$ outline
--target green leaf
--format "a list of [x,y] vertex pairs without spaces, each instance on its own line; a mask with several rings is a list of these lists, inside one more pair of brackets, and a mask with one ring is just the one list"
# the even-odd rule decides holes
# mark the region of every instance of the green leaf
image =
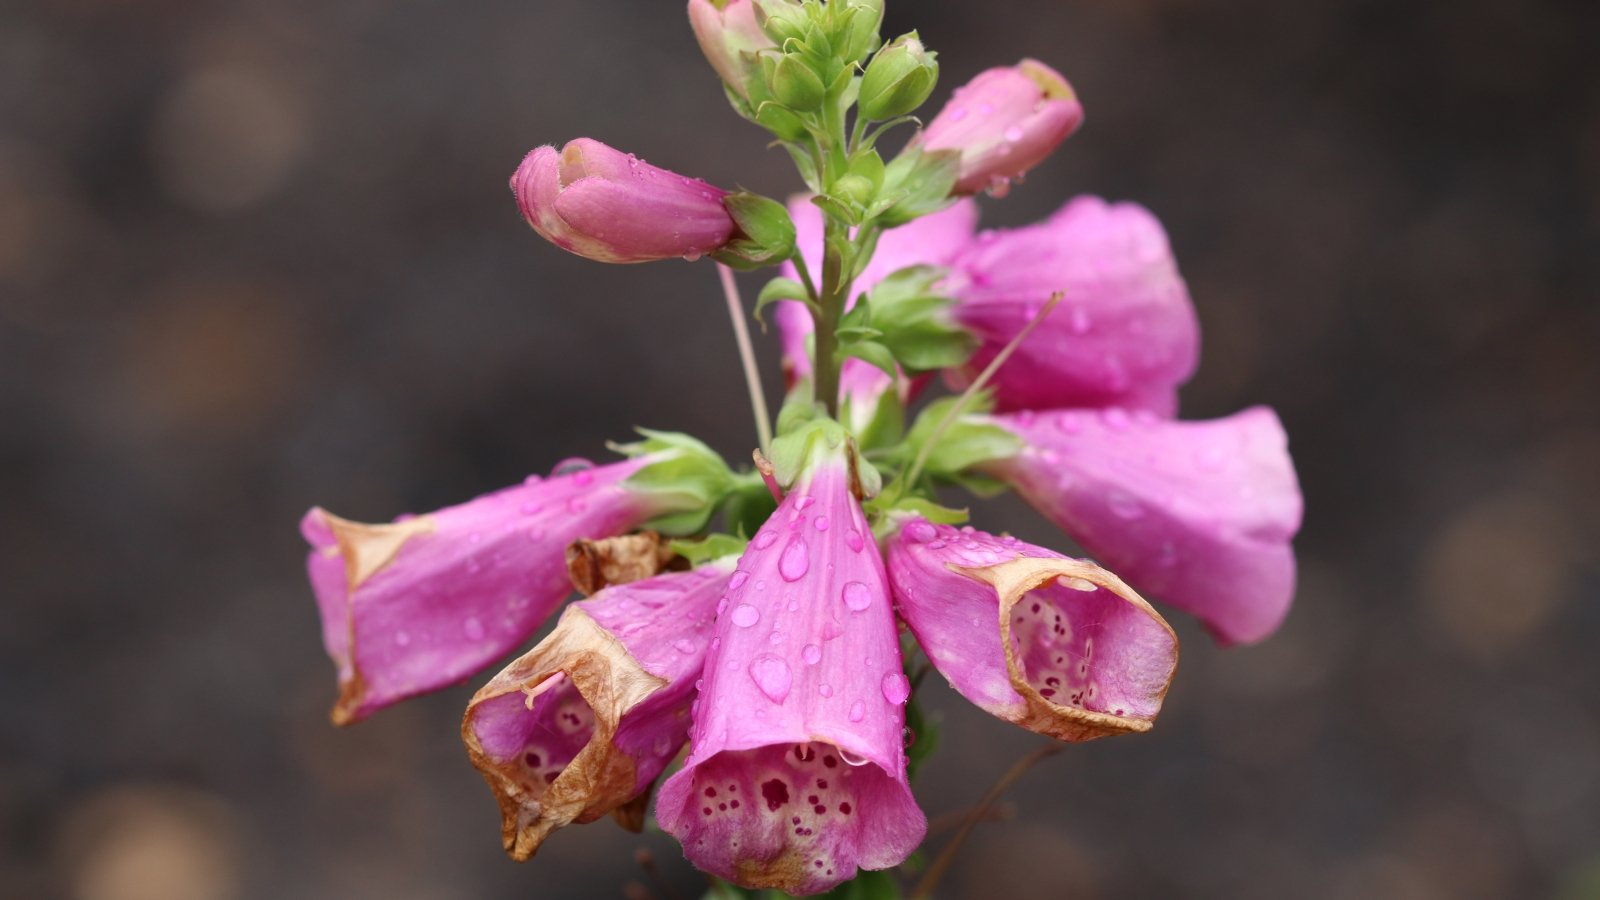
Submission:
[[[858,447],[864,453],[889,447],[900,440],[905,424],[905,410],[897,391],[891,390],[878,394],[869,422],[856,432]],[[853,422],[858,420],[858,411],[854,406],[857,399],[855,395],[847,393],[840,414],[842,421]]]
[[775,303],[785,301],[799,301],[809,306],[813,305],[805,286],[795,280],[781,277],[772,279],[764,286],[757,299],[753,315],[765,330],[766,324],[763,315],[764,309]]
[[901,191],[905,196],[892,207],[882,212],[879,217],[884,227],[896,227],[944,208],[954,201],[951,195],[958,177],[960,154],[956,151],[925,152],[912,147],[901,154],[887,166],[884,191]]
[[671,536],[687,535],[701,530],[725,497],[737,488],[738,480],[720,456],[702,442],[686,434],[639,430],[645,441],[613,448],[631,457],[654,456],[658,458],[633,474],[623,484],[627,490],[646,496],[658,512],[645,526]]
[[859,358],[883,371],[892,378],[898,378],[898,371],[894,356],[886,346],[874,340],[858,340],[851,343],[841,344],[840,350],[843,358]]

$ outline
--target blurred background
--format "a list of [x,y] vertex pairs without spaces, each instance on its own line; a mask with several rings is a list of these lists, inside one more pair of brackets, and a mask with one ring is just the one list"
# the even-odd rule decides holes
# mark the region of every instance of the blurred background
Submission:
[[[548,247],[522,224],[505,182],[529,147],[588,134],[685,173],[782,196],[797,185],[786,157],[728,111],[675,0],[240,0],[54,0],[0,4],[0,896],[107,899],[620,897],[641,876],[631,852],[648,846],[681,897],[699,883],[670,840],[598,824],[561,833],[527,866],[502,856],[495,803],[460,748],[456,727],[471,685],[403,705],[349,730],[327,724],[335,673],[323,655],[296,522],[310,504],[366,521],[460,502],[649,425],[696,432],[734,460],[754,442],[736,357],[708,264],[600,267]],[[1223,653],[1176,615],[1186,652],[1159,728],[1149,735],[1068,748],[1017,785],[1013,820],[982,827],[945,884],[945,897],[1600,898],[1600,65],[1592,51],[1600,4],[1495,0],[1023,0],[890,2],[890,31],[918,28],[945,66],[939,99],[982,68],[1036,55],[1063,69],[1085,100],[1089,124],[1006,201],[984,201],[987,225],[1021,225],[1083,191],[1146,203],[1166,222],[1206,330],[1205,361],[1183,400],[1191,418],[1271,403],[1286,421],[1308,503],[1298,604],[1281,634],[1263,646]],[[1037,739],[987,718],[939,686],[926,701],[945,714],[945,745],[917,787],[932,816],[967,807]],[[983,526],[1059,545],[1050,528],[1018,503],[979,507]],[[764,338],[770,390],[777,393],[775,339]]]

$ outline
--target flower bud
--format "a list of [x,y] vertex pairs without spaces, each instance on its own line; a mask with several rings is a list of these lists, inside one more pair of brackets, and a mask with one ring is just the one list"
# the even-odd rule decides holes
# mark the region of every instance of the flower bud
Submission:
[[1036,60],[1024,60],[1018,66],[989,69],[955,92],[954,97],[911,145],[926,151],[950,150],[960,152],[960,168],[955,193],[973,194],[986,189],[998,197],[1007,191],[1011,182],[1042,161],[1083,122],[1083,110],[1068,82],[1057,72]]
[[682,257],[692,259],[717,251],[735,234],[735,222],[722,202],[729,192],[651,165],[592,139],[578,139],[559,150],[549,145],[532,151],[512,177],[511,186],[526,220],[541,236],[568,251],[600,262],[633,263]]
[[911,113],[924,103],[937,83],[938,69],[935,53],[926,50],[915,31],[897,39],[878,53],[868,67],[862,81],[859,102],[860,113],[871,120],[884,121]]
[[811,112],[820,109],[826,96],[826,89],[817,73],[798,54],[788,54],[778,60],[771,73],[770,84],[773,97],[782,105],[798,112]]
[[773,41],[780,45],[788,39],[803,40],[810,25],[810,18],[804,6],[794,0],[753,0],[757,23]]
[[883,0],[852,0],[848,6],[853,12],[847,31],[842,40],[839,55],[846,64],[854,63],[872,53],[879,45],[879,32],[883,16]]
[[753,54],[776,45],[757,24],[753,0],[689,0],[688,10],[691,26],[709,63],[731,90],[741,97],[749,100],[748,81],[754,73]]

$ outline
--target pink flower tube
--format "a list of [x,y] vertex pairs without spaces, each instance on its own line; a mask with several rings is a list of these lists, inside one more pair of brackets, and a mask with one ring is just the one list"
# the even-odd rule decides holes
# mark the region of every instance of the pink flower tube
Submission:
[[313,508],[303,519],[300,530],[312,547],[307,565],[323,622],[325,647],[339,669],[340,695],[331,715],[336,724],[349,724],[408,697],[445,687],[477,672],[525,641],[571,592],[564,556],[567,545],[579,538],[601,538],[623,533],[663,512],[660,500],[629,490],[622,482],[653,461],[645,457],[543,479],[532,477],[525,483],[423,516],[404,517],[388,525],[361,525]]
[[691,753],[683,769],[664,782],[657,805],[658,823],[681,842],[695,866],[750,888],[775,888],[798,894],[819,893],[853,877],[858,868],[876,870],[898,865],[921,843],[927,824],[909,789],[903,745],[904,705],[909,697],[883,565],[852,487],[844,448],[814,446],[809,466],[741,559],[717,623],[691,734]]
[[504,670],[475,695],[464,716],[461,732],[470,756],[493,790],[502,811],[502,835],[506,851],[519,861],[529,858],[552,832],[573,822],[588,823],[641,798],[687,741],[689,709],[704,662],[717,603],[727,590],[735,560],[731,558],[689,572],[664,574],[646,580],[608,587],[588,600],[568,606],[552,635]]
[[[854,306],[854,299],[897,270],[916,265],[944,266],[972,240],[980,211],[975,201],[963,200],[942,211],[915,220],[904,226],[884,232],[870,263],[855,282],[847,305]],[[909,382],[902,378],[900,387],[884,372],[860,359],[846,359],[841,367],[840,390],[849,406],[849,425],[859,433],[870,422],[879,398],[892,389],[900,390],[902,403],[908,402],[922,382]],[[811,378],[812,366],[806,345],[814,330],[813,319],[803,304],[790,301],[777,304],[774,316],[780,333],[784,370],[790,384]],[[822,271],[823,213],[806,195],[790,198],[788,209],[797,231],[796,245],[813,274]],[[793,279],[799,276],[792,264],[785,264],[785,274]]]
[[724,246],[737,228],[722,200],[729,193],[707,183],[655,167],[595,140],[584,138],[570,142],[558,151],[554,146],[542,146],[529,153],[510,181],[524,217],[536,232],[561,248],[599,262],[636,263],[675,258],[697,259]]
[[914,140],[911,145],[928,151],[951,150],[961,153],[956,193],[972,194],[985,190],[999,197],[1008,191],[1011,183],[1048,157],[1083,121],[1083,109],[1067,80],[1048,65],[1027,58],[1016,66],[988,69],[957,90],[951,100]]
[[897,607],[933,664],[964,697],[999,718],[1063,741],[1082,741],[1114,734],[1149,730],[1176,668],[1179,647],[1171,627],[1141,598],[1114,575],[1089,562],[1077,560],[1008,537],[998,538],[968,527],[959,529],[915,519],[906,522],[889,544],[888,567]]
[[1096,197],[1075,198],[1047,221],[1020,229],[985,233],[952,260],[945,289],[959,300],[954,312],[957,320],[981,340],[979,350],[951,382],[962,388],[1009,344],[1056,292],[1064,292],[1064,302],[1019,346],[1015,355],[997,371],[991,384],[1000,411],[1115,405],[1147,409],[1167,417],[1177,412],[1177,388],[1192,376],[1198,361],[1199,333],[1196,315],[1161,224],[1150,212],[1135,204],[1108,204]]
[[1198,617],[1221,644],[1254,643],[1271,635],[1287,614],[1295,584],[1295,561],[1291,542],[1301,523],[1302,498],[1283,427],[1272,410],[1259,406],[1223,419],[1205,422],[1176,422],[1114,408],[1099,412],[1074,410],[990,417],[989,421],[1018,435],[1025,447],[1013,457],[984,464],[985,471],[1011,483],[1021,495],[1107,566],[1142,591]]

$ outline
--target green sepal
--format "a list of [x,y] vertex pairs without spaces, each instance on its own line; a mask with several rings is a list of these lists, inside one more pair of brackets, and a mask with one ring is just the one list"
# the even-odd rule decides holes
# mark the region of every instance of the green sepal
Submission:
[[[985,393],[969,399],[961,416],[949,425],[928,454],[924,470],[926,474],[943,477],[955,476],[980,463],[1013,457],[1024,449],[1024,441],[1012,432],[974,415],[990,408],[992,399]],[[905,462],[915,459],[956,404],[961,402],[962,397],[948,397],[936,401],[925,408],[913,425],[904,444]]]
[[[871,419],[854,433],[860,450],[865,453],[891,447],[901,439],[905,425],[905,409],[897,390],[887,390],[877,396]],[[853,394],[846,393],[840,419],[852,422],[856,421],[855,398]]]
[[761,195],[742,191],[730,194],[723,199],[723,204],[738,228],[738,234],[711,256],[718,261],[735,269],[750,270],[777,264],[790,258],[795,251],[796,229],[784,205]]
[[824,406],[813,399],[813,389],[810,379],[804,379],[796,382],[787,395],[776,419],[776,433],[780,438],[804,427],[814,420],[820,418],[826,418],[827,414]]
[[748,543],[747,539],[725,534],[713,533],[700,540],[688,541],[682,540],[670,542],[669,546],[672,551],[688,560],[692,567],[699,567],[711,562],[741,555]]
[[854,227],[861,223],[863,211],[862,207],[845,197],[823,194],[811,198],[811,202],[819,207],[829,216],[837,220],[842,221]]
[[969,510],[946,507],[928,498],[918,495],[894,496],[900,491],[896,490],[874,498],[863,504],[863,508],[873,525],[874,539],[881,543],[889,538],[899,530],[904,520],[913,517],[920,517],[937,524],[962,525],[970,520]]
[[646,440],[626,445],[613,445],[614,450],[630,457],[657,455],[661,457],[633,474],[623,484],[632,493],[645,495],[664,512],[642,525],[673,537],[692,534],[702,530],[724,498],[738,487],[738,479],[718,454],[702,442],[686,434],[638,429]]
[[883,0],[852,0],[844,22],[845,37],[841,43],[839,58],[848,64],[859,62],[877,49],[880,42],[879,30],[881,26],[884,7]]
[[958,367],[966,362],[978,346],[978,339],[956,323],[950,313],[956,302],[935,289],[935,285],[947,275],[945,270],[929,266],[914,266],[895,271],[873,288],[870,297],[872,327],[883,333],[882,341],[906,370],[920,372]]
[[739,536],[754,535],[776,510],[777,504],[764,481],[758,473],[751,472],[723,504],[723,516],[724,528]]
[[885,176],[884,195],[897,194],[899,199],[876,215],[885,228],[897,227],[947,207],[953,200],[951,194],[958,180],[960,155],[958,151],[946,150],[928,152],[913,147],[903,152],[887,165]]
[[807,113],[815,112],[821,108],[827,94],[827,89],[822,80],[805,59],[806,53],[800,48],[795,48],[801,52],[786,52],[775,64],[770,75],[770,88],[773,98],[784,106],[796,112]]
[[813,456],[822,452],[845,453],[849,438],[848,434],[840,424],[829,418],[825,414],[796,425],[789,431],[774,439],[768,457],[774,468],[774,475],[783,490],[788,490],[800,476]]
[[917,33],[913,31],[897,38],[882,48],[866,68],[861,87],[860,114],[870,121],[887,121],[912,113],[928,99],[937,84],[939,68],[936,60],[937,54],[924,47]]

